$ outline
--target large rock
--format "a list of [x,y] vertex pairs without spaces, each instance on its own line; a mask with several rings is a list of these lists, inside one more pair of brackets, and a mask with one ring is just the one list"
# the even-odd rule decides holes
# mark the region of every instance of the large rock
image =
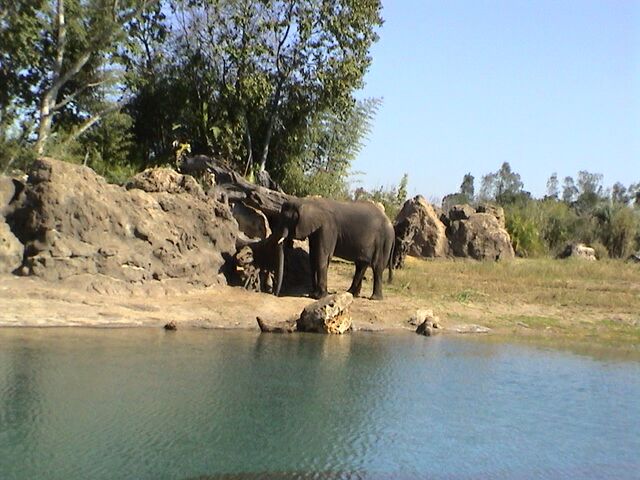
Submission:
[[234,254],[238,227],[228,207],[207,197],[194,179],[167,169],[151,169],[140,174],[128,184],[129,190],[108,183],[89,168],[45,158],[33,162],[25,190],[26,196],[23,206],[14,213],[12,229],[26,247],[25,264],[29,273],[50,280],[57,280],[84,273],[96,273],[131,282],[177,278],[184,279],[193,284],[210,285],[225,282],[222,271],[226,258]]
[[22,183],[12,178],[4,176],[0,178],[0,273],[10,273],[17,269],[21,266],[24,252],[24,246],[13,233],[5,217],[10,216],[18,205],[17,199],[24,187]]
[[451,220],[447,230],[447,235],[452,254],[458,257],[469,257],[478,260],[500,260],[511,259],[515,257],[509,234],[502,226],[494,214],[490,213],[464,213],[469,218],[463,219],[460,215],[461,210],[459,208],[452,216],[450,211],[450,218],[461,218],[457,220]]
[[297,331],[334,334],[342,334],[352,329],[352,321],[349,308],[353,301],[353,296],[348,292],[337,294],[331,294],[305,307],[297,321]]
[[483,204],[477,205],[476,212],[479,213],[487,213],[493,215],[497,220],[501,228],[505,229],[506,224],[505,219],[504,209],[500,206],[487,203]]
[[437,213],[433,206],[420,195],[407,200],[398,214],[394,223],[394,229],[396,233],[396,241],[394,253],[394,267],[401,267],[407,254],[418,257],[446,257],[448,253],[448,245],[445,225],[441,222]]
[[575,244],[568,244],[562,252],[557,257],[562,259],[566,258],[576,258],[582,260],[593,261],[597,260],[595,249],[580,243]]
[[18,239],[13,233],[8,225],[2,216],[0,216],[0,273],[10,273],[17,269],[21,266],[23,257],[24,247]]

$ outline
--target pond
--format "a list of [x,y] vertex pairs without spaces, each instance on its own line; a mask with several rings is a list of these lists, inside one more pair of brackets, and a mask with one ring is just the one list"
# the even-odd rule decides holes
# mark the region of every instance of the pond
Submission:
[[316,335],[272,335],[233,331],[190,331],[58,329],[0,329],[0,477],[4,479],[308,479],[559,479],[640,479],[640,361],[593,357],[544,348],[455,337],[422,337],[412,334],[359,334],[336,337]]

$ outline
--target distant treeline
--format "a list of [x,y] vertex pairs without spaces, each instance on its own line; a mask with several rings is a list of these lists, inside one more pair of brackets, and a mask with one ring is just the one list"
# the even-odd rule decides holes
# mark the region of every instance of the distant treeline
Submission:
[[578,172],[577,179],[567,175],[561,184],[555,172],[547,180],[547,192],[543,198],[537,199],[525,190],[520,175],[512,171],[510,164],[506,161],[498,171],[483,176],[479,193],[475,193],[474,178],[470,173],[464,176],[459,192],[448,195],[443,199],[443,209],[458,203],[494,202],[504,207],[507,227],[517,254],[524,257],[547,255],[555,255],[569,243],[580,242],[595,247],[598,258],[626,258],[640,248],[640,181],[626,186],[618,182],[608,189],[602,185],[603,175],[583,171]]

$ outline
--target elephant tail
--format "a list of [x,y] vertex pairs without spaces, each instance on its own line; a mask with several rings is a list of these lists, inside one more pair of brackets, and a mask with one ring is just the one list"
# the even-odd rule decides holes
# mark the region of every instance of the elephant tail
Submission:
[[393,278],[393,262],[395,250],[395,236],[392,243],[392,244],[388,261],[388,282],[392,284]]

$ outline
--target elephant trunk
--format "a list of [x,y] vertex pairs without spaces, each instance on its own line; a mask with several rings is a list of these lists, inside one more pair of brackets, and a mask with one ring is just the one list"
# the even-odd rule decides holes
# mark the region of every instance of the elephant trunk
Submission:
[[288,234],[288,230],[285,228],[282,233],[276,247],[277,251],[277,261],[276,280],[275,284],[274,295],[279,296],[282,285],[283,278],[284,272],[284,241]]

